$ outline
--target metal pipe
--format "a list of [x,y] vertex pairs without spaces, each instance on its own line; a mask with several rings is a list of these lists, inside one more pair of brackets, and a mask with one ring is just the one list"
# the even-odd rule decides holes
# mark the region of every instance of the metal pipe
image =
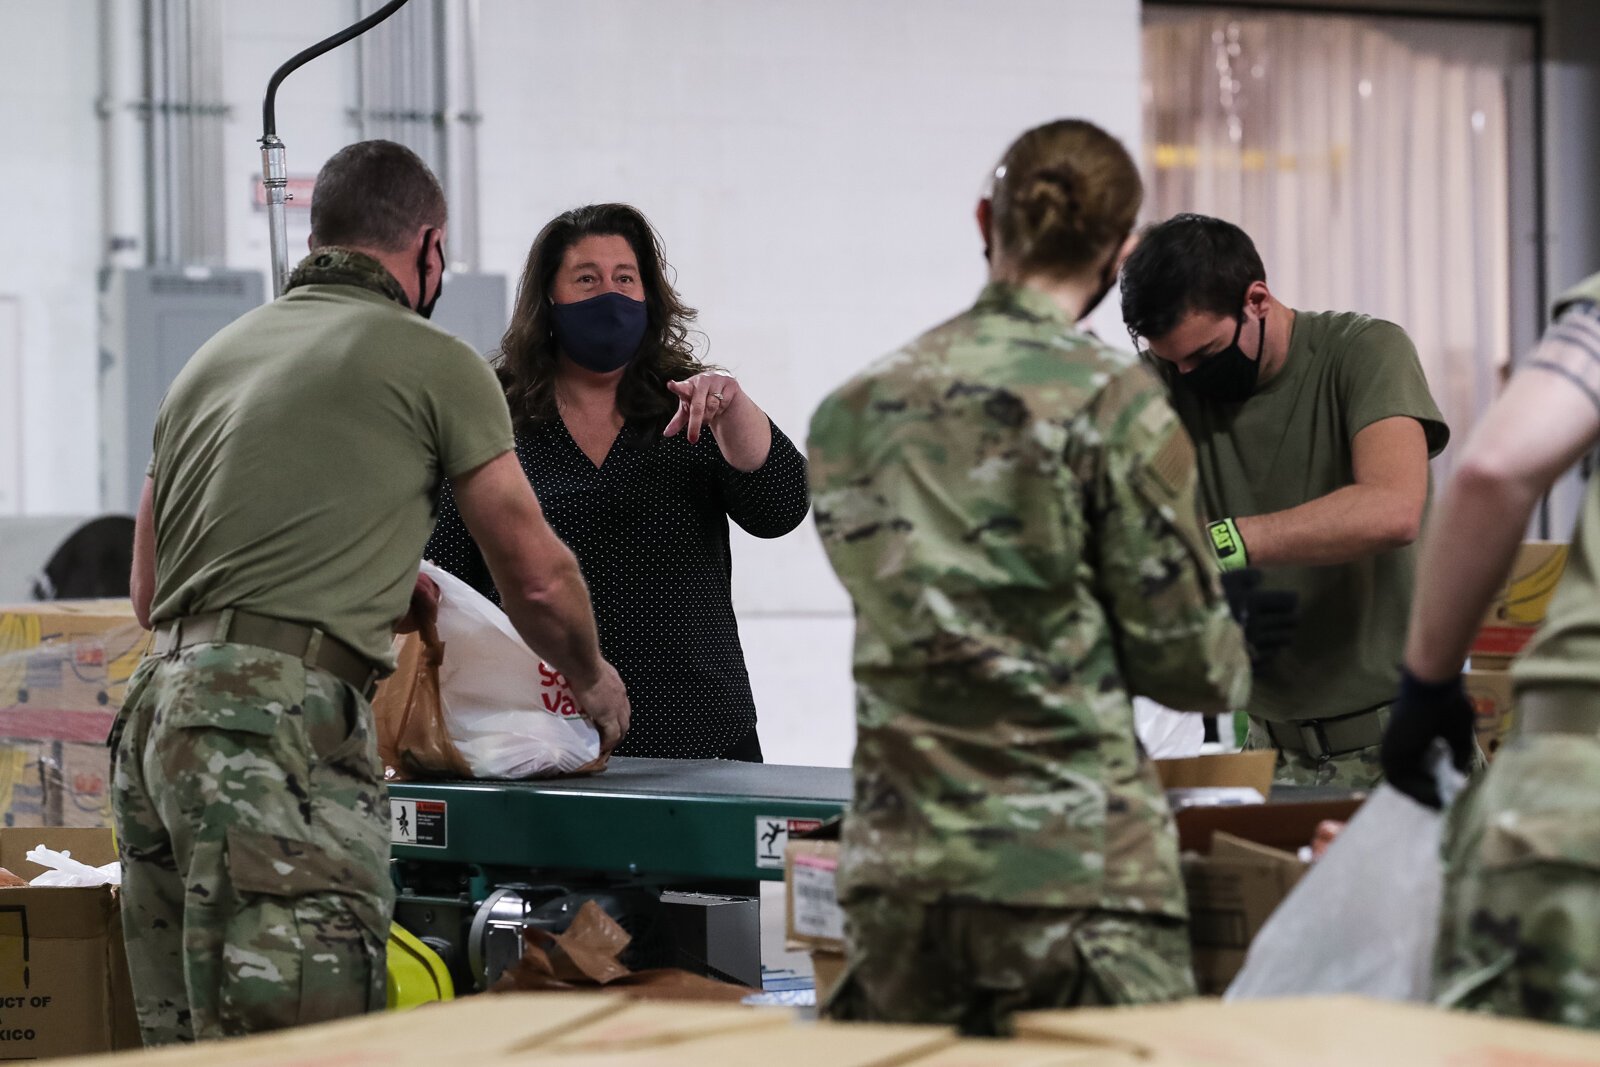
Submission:
[[150,110],[146,139],[148,212],[150,223],[149,262],[155,264],[171,262],[171,232],[167,183],[166,118],[164,104],[166,89],[165,0],[146,0],[144,8],[146,60],[146,83],[145,96]]
[[201,2],[192,6],[194,52],[197,76],[197,109],[194,116],[198,184],[191,193],[196,197],[201,262],[220,267],[226,261],[225,174],[222,159],[223,148],[220,128],[225,110],[222,100],[220,57],[222,42],[216,4]]
[[179,262],[187,264],[197,260],[198,243],[196,201],[197,181],[194,136],[194,59],[192,35],[192,0],[175,0],[175,49],[180,74],[174,112],[175,145],[181,179],[175,192],[181,212],[182,225],[179,244]]
[[452,66],[448,60],[448,50],[451,46],[448,30],[448,7],[454,0],[433,0],[433,16],[430,39],[422,42],[424,53],[427,57],[430,76],[427,83],[430,89],[426,121],[435,155],[438,175],[448,182],[454,165],[449,134],[449,111],[448,102],[451,96],[448,78]]
[[478,136],[478,127],[481,117],[478,111],[476,75],[480,17],[479,0],[453,0],[449,8],[453,15],[448,35],[451,45],[448,58],[454,68],[449,71],[450,94],[442,104],[447,120],[448,159],[452,173],[449,179],[452,208],[450,250],[459,270],[475,272],[481,268],[481,233]]
[[179,194],[183,158],[179,145],[180,131],[174,105],[179,92],[182,58],[177,43],[178,0],[164,0],[163,41],[165,83],[162,99],[165,163],[163,178],[169,228],[166,263],[180,263],[183,256],[183,199]]
[[274,297],[281,295],[287,280],[288,263],[285,206],[287,174],[284,144],[276,135],[275,99],[278,88],[287,76],[304,64],[360,35],[383,21],[406,4],[409,0],[391,0],[375,13],[299,52],[276,70],[269,81],[263,102],[262,170],[267,202],[271,256],[271,276]]
[[137,0],[99,0],[101,64],[101,93],[97,109],[102,122],[102,197],[105,265],[113,269],[142,266],[148,262],[150,229],[146,185],[149,100],[146,91],[147,55],[141,5]]
[[[370,41],[364,37],[357,40],[354,52],[354,104],[352,117],[355,125],[357,140],[366,140],[366,124],[367,94],[366,81],[368,72]],[[360,0],[352,0],[352,6],[358,17],[360,13]]]

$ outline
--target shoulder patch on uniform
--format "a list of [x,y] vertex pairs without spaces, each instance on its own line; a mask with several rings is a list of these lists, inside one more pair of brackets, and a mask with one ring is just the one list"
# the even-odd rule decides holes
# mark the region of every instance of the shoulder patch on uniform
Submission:
[[1177,496],[1189,480],[1195,467],[1195,453],[1187,434],[1175,431],[1168,434],[1166,440],[1152,459],[1148,468],[1153,476],[1170,495]]

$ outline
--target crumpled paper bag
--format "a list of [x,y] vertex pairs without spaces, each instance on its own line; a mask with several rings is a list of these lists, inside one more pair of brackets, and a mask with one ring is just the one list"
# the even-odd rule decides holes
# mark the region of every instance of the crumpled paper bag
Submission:
[[505,970],[491,992],[617,989],[639,998],[738,1002],[755,990],[719,981],[676,968],[660,968],[634,972],[617,959],[631,942],[631,936],[592,899],[582,905],[565,933],[555,934],[534,927],[524,930],[524,956]]

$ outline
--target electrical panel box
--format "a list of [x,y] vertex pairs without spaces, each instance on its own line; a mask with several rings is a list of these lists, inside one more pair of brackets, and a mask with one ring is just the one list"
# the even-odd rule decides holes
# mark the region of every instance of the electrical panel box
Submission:
[[446,275],[443,290],[435,309],[431,321],[468,343],[484,358],[488,358],[498,348],[509,321],[506,275],[500,274],[475,273],[451,273]]
[[99,384],[100,401],[102,506],[109,511],[135,512],[150,456],[155,416],[165,392],[192,354],[217,331],[264,301],[265,281],[260,272],[190,267],[155,267],[106,271],[103,275],[100,294],[101,340]]

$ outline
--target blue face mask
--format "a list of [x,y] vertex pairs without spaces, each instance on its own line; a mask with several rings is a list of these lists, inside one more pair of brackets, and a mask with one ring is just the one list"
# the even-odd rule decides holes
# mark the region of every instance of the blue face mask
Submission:
[[608,373],[627,366],[637,355],[648,324],[647,302],[634,300],[620,293],[608,292],[592,298],[567,304],[552,304],[552,326],[555,339],[561,351],[581,367],[595,373]]

